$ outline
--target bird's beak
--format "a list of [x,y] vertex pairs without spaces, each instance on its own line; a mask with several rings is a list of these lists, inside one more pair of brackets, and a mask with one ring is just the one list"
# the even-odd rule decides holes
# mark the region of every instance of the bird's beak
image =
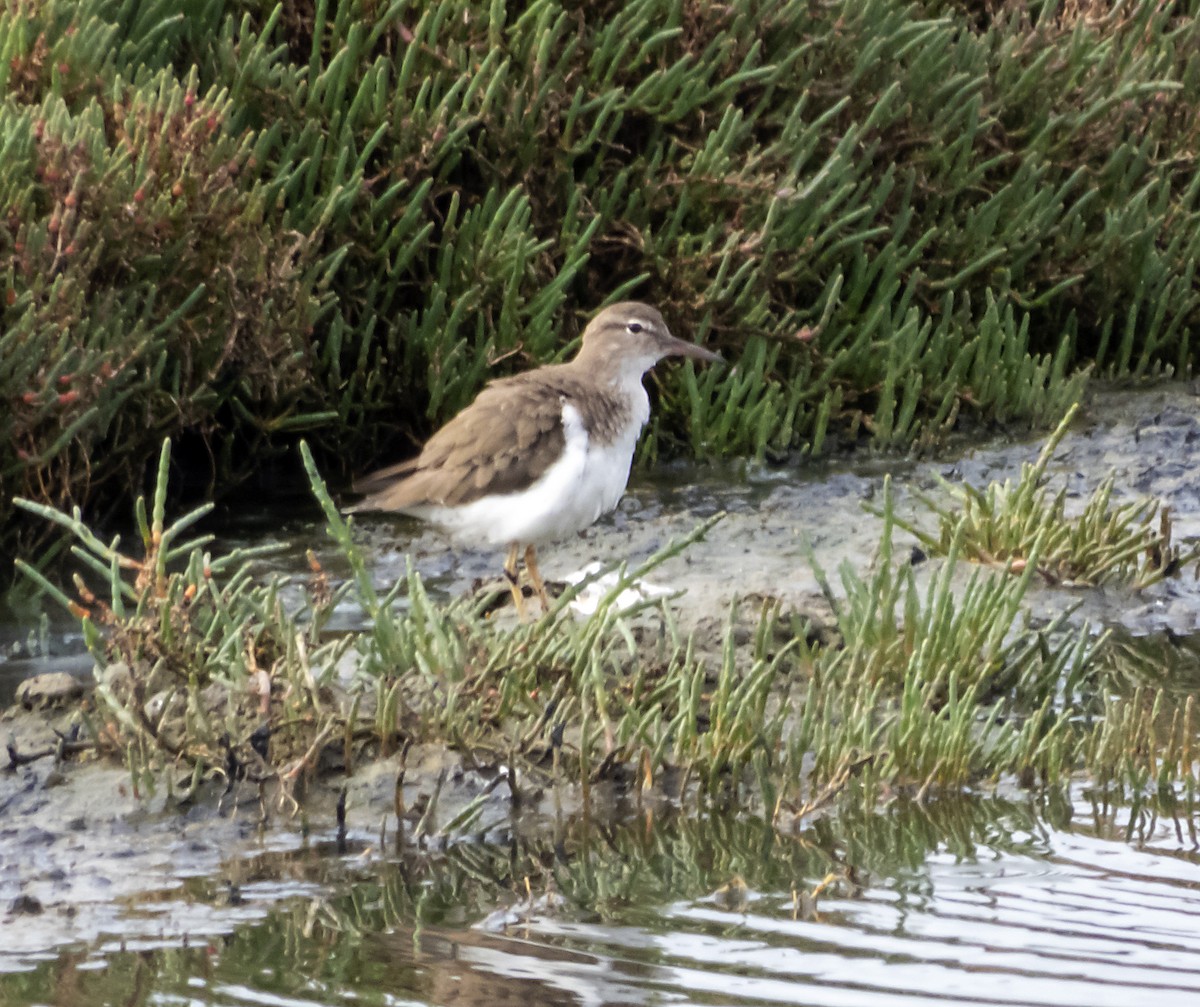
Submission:
[[680,356],[706,362],[723,363],[724,359],[718,354],[699,345],[671,336],[669,341],[664,348],[665,355]]

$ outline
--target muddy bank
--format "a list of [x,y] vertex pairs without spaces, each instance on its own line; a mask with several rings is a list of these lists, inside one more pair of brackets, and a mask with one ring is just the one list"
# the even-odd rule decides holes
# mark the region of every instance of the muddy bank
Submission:
[[[520,780],[520,800],[515,800],[503,768],[470,767],[460,755],[441,747],[421,746],[362,767],[350,779],[336,773],[315,778],[305,791],[299,811],[271,780],[261,787],[245,783],[228,792],[220,781],[202,787],[191,801],[181,802],[167,793],[166,781],[154,794],[135,795],[125,766],[84,756],[60,763],[50,756],[0,771],[0,973],[28,966],[57,947],[95,944],[105,938],[128,943],[200,939],[266,913],[277,900],[305,894],[304,888],[257,876],[254,858],[322,843],[370,853],[380,847],[411,846],[435,856],[449,843],[470,839],[503,844],[514,833],[534,833],[579,810],[578,788],[568,784],[551,788]],[[71,727],[72,712],[27,711],[15,706],[0,715],[0,736],[22,756],[51,749]],[[614,820],[631,814],[615,786],[593,788],[593,808]],[[197,879],[218,880],[229,892],[214,906],[188,888]],[[469,829],[443,830],[470,805],[475,805]],[[398,780],[401,813],[399,834],[396,816]]]
[[[94,943],[107,934],[147,940],[229,926],[292,892],[263,888],[247,901],[241,867],[265,849],[295,849],[306,843],[338,840],[337,804],[344,785],[346,837],[363,848],[397,839],[398,755],[360,768],[348,780],[336,773],[316,778],[297,813],[271,785],[225,794],[219,783],[204,786],[187,805],[176,805],[163,785],[154,795],[135,795],[124,767],[82,759],[57,766],[49,757],[0,773],[0,961],[0,968],[12,968],[62,944]],[[975,484],[1012,477],[1037,454],[1041,441],[981,445],[950,460],[861,459],[802,470],[731,466],[720,470],[668,469],[637,477],[617,512],[577,539],[544,550],[543,567],[548,579],[566,581],[593,562],[636,564],[713,513],[727,514],[704,540],[653,573],[648,589],[680,594],[670,609],[684,628],[702,627],[701,646],[716,648],[732,600],[769,598],[808,612],[818,583],[806,559],[807,544],[831,576],[842,563],[863,571],[874,559],[881,523],[861,506],[878,498],[885,473],[892,472],[900,507],[919,515],[913,492],[940,493],[936,476]],[[1153,494],[1171,504],[1177,536],[1200,535],[1200,488],[1189,478],[1189,448],[1200,435],[1195,396],[1187,388],[1099,394],[1053,460],[1048,473],[1081,500],[1113,469],[1121,494]],[[580,809],[580,795],[574,784],[519,779],[517,802],[500,765],[475,766],[455,753],[428,746],[406,753],[399,803],[406,842],[430,847],[468,837],[502,839],[513,830],[540,830]],[[1197,631],[1200,593],[1191,571],[1149,591],[1036,589],[1026,599],[1037,617],[1079,604],[1076,616],[1141,635],[1163,632],[1185,637]],[[433,591],[456,595],[495,575],[501,557],[491,553],[451,552],[437,535],[409,521],[381,518],[358,523],[358,535],[381,587],[403,576],[408,555]],[[287,547],[263,569],[299,575],[305,570],[304,552],[312,547],[335,576],[341,562],[314,517],[267,523],[252,515],[246,526],[225,528],[223,546],[275,538]],[[55,746],[54,727],[66,732],[71,714],[10,711],[0,721],[0,735],[22,754]],[[190,879],[227,878],[233,894],[227,906],[187,910]],[[593,807],[614,821],[637,810],[620,784],[593,791]],[[474,801],[480,802],[468,828],[443,831]],[[338,628],[361,626],[363,613],[349,606],[339,614]],[[156,914],[157,901],[173,907]],[[47,670],[27,660],[23,668]]]

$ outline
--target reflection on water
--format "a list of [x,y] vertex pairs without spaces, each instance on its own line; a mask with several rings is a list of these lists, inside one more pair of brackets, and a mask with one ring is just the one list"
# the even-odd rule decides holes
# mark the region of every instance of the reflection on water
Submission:
[[1118,628],[1113,633],[1107,646],[1099,650],[1097,655],[1105,669],[1114,673],[1113,682],[1124,681],[1130,686],[1146,685],[1165,689],[1182,697],[1200,690],[1200,634],[1180,635],[1172,633],[1162,633],[1146,636],[1134,636]]
[[1137,849],[1122,840],[1128,823],[1060,793],[1050,807],[997,799],[954,799],[923,806],[900,802],[884,812],[819,821],[791,836],[757,822],[712,815],[647,818],[617,829],[577,821],[541,842],[516,841],[503,847],[463,843],[437,855],[391,855],[363,837],[345,854],[321,842],[291,853],[262,853],[240,864],[238,886],[194,879],[184,892],[136,906],[107,943],[56,957],[0,979],[0,1002],[64,1004],[324,1004],[351,1003],[495,1005],[708,1004],[1136,1004],[1193,1004],[1200,981],[1200,858],[1170,822],[1145,829]]

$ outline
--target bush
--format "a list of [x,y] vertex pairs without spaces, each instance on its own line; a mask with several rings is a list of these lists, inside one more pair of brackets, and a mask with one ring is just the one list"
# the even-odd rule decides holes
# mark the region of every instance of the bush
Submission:
[[[1083,5],[1006,4],[994,14],[954,4],[865,3],[681,5],[652,0],[578,7],[542,0],[518,8],[460,0],[426,6],[357,2],[307,7],[255,1],[10,3],[0,22],[0,349],[0,502],[17,493],[50,502],[97,505],[139,487],[163,433],[189,433],[209,449],[213,490],[236,484],[303,428],[329,463],[349,469],[407,450],[497,374],[554,358],[605,298],[633,295],[659,303],[678,331],[720,347],[738,370],[665,376],[647,454],[683,441],[698,455],[820,450],[865,439],[882,448],[929,442],[964,420],[1043,425],[1079,396],[1088,368],[1128,377],[1191,367],[1190,328],[1200,319],[1197,143],[1200,24],[1191,12],[1141,3],[1109,13]],[[33,534],[0,503],[0,535]]]

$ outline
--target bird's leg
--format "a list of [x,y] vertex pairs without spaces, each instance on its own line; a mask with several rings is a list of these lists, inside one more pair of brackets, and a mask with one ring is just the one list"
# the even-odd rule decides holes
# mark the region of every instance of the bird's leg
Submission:
[[541,602],[543,609],[543,613],[549,612],[550,606],[544,582],[541,576],[537,563],[535,545],[529,544],[525,552],[525,565],[534,588]]
[[519,555],[519,543],[514,542],[509,547],[504,566],[504,572],[510,587],[519,621],[523,623],[526,621],[526,611],[524,603],[524,596],[519,583],[518,559]]

